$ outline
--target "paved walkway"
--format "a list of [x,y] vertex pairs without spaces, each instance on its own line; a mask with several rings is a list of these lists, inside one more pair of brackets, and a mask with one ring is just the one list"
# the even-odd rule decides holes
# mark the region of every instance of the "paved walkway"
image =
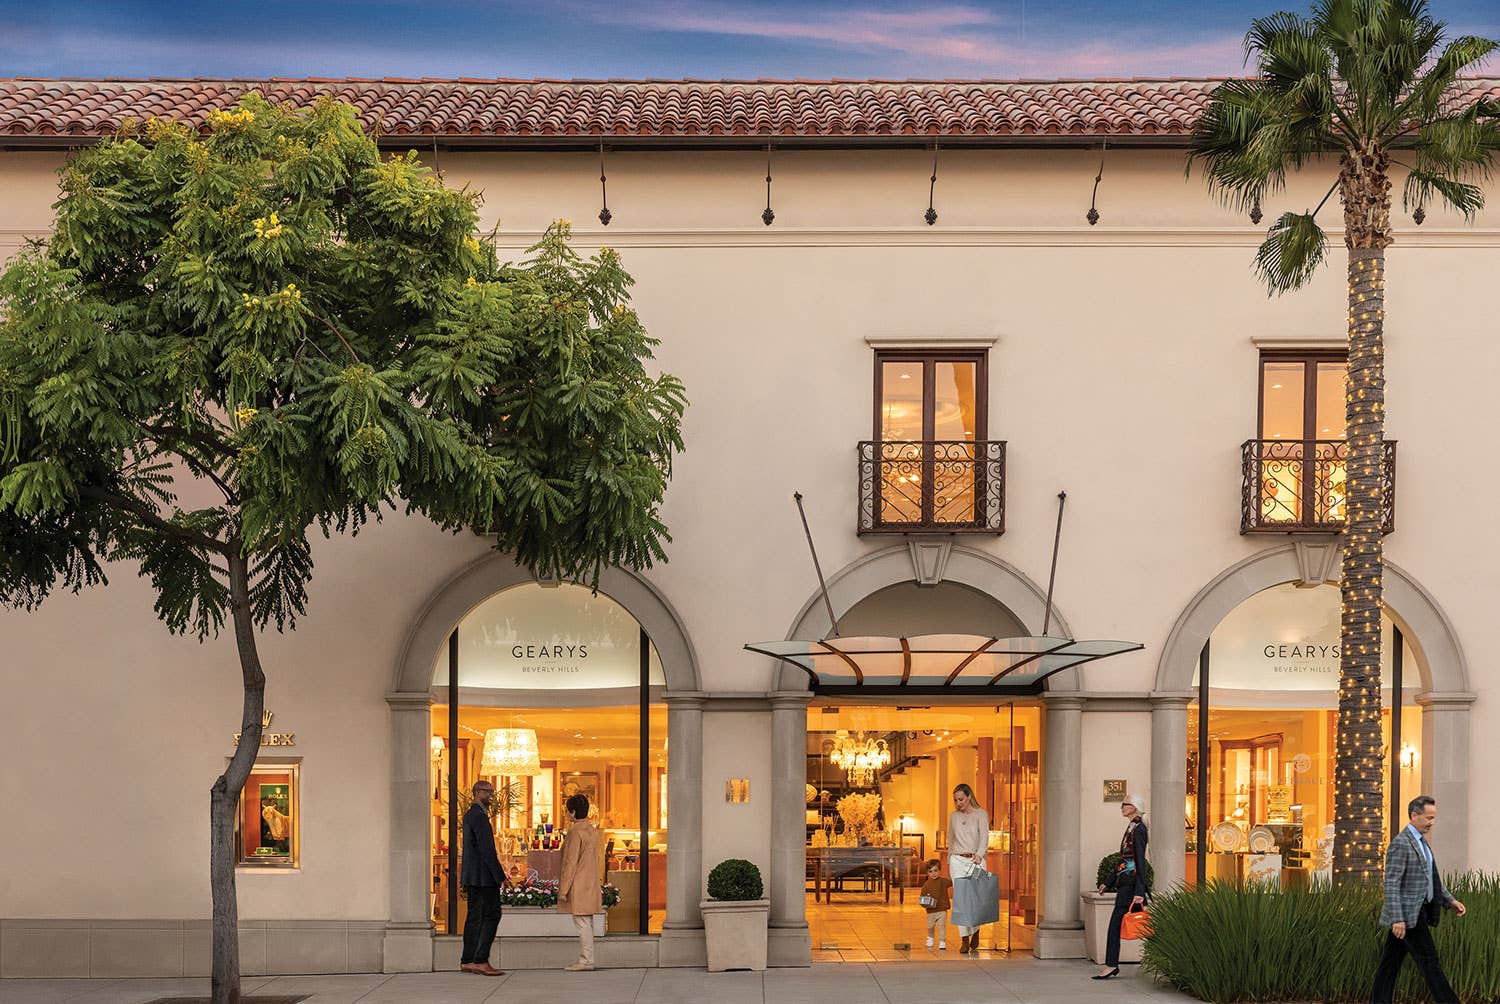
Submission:
[[[499,1004],[572,1000],[594,1004],[819,1004],[978,1004],[1135,1004],[1191,1001],[1189,997],[1161,988],[1129,966],[1116,981],[1096,982],[1087,978],[1098,969],[1084,962],[1015,959],[956,966],[946,963],[815,964],[812,968],[714,974],[692,969],[606,970],[587,973],[529,970],[488,979],[461,973],[247,978],[243,984],[249,1004],[258,996],[309,994],[308,1004]],[[208,980],[0,980],[0,1002],[7,1004],[51,1004],[81,1002],[141,1004],[164,997],[207,994]]]

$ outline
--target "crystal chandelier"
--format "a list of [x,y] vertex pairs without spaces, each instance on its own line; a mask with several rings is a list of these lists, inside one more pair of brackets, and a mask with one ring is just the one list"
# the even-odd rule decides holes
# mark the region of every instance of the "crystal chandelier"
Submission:
[[513,777],[533,777],[541,775],[538,741],[534,729],[488,729],[485,734],[479,774],[483,775]]
[[850,783],[855,787],[868,787],[872,785],[877,771],[891,764],[891,756],[887,742],[879,738],[866,738],[862,732],[856,737],[851,737],[847,731],[840,730],[835,736],[828,758],[830,762],[845,772]]

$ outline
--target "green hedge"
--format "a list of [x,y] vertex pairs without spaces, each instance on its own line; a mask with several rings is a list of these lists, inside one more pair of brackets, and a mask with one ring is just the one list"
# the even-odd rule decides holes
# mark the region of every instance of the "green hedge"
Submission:
[[[1387,929],[1378,925],[1382,894],[1378,886],[1319,887],[1285,892],[1213,881],[1200,891],[1176,891],[1155,897],[1150,908],[1153,933],[1144,942],[1142,967],[1196,998],[1221,1004],[1243,1001],[1367,1002]],[[1434,936],[1447,976],[1465,1004],[1500,1000],[1500,875],[1476,873],[1451,878],[1448,890],[1469,909],[1465,918],[1446,910]],[[1425,987],[1408,959],[1397,992],[1397,1001],[1427,1001]]]
[[749,901],[761,899],[763,895],[762,877],[756,865],[744,859],[728,859],[721,862],[710,871],[707,881],[707,891],[710,899],[725,901]]

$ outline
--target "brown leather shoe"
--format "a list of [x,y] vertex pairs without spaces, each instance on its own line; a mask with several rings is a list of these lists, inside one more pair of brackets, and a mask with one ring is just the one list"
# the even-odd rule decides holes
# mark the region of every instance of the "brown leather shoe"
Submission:
[[473,963],[461,963],[460,970],[463,972],[472,973],[478,975],[483,975],[483,972]]
[[483,975],[493,977],[497,977],[505,975],[504,971],[492,967],[488,962],[476,964],[475,971]]

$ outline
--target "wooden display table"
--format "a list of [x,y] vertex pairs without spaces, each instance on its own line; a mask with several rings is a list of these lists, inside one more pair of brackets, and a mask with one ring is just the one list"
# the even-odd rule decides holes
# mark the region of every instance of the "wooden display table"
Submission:
[[873,865],[879,867],[880,883],[886,903],[890,902],[892,885],[896,886],[900,902],[904,904],[907,876],[917,859],[915,849],[908,847],[884,846],[862,847],[829,847],[807,848],[807,855],[813,877],[815,902],[830,902],[834,885],[838,880],[863,867]]

